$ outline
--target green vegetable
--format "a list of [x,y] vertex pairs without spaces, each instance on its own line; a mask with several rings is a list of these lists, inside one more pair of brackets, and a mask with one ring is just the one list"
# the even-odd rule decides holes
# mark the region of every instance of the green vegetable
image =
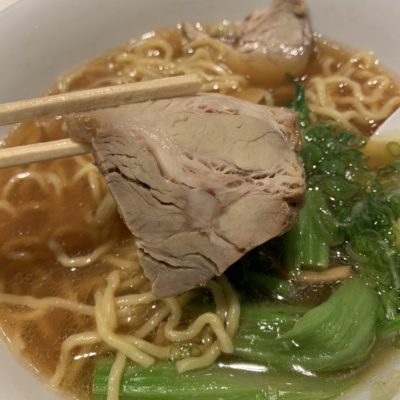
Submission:
[[299,81],[294,81],[296,93],[294,98],[289,106],[295,110],[298,114],[300,127],[305,128],[309,125],[309,114],[308,105],[305,96],[305,92],[304,87]]
[[[303,254],[314,255],[315,266],[343,263],[352,265],[364,279],[379,295],[381,305],[379,313],[380,324],[385,325],[386,330],[395,325],[386,323],[400,318],[400,159],[380,169],[370,169],[362,150],[366,140],[359,136],[342,130],[333,124],[319,123],[302,131],[303,143],[301,154],[306,174],[308,193],[318,193],[317,198],[311,198],[306,201],[305,208],[300,213],[299,222],[284,238],[283,254],[287,268],[311,268]],[[394,153],[398,148],[389,143]],[[316,253],[311,253],[309,249],[314,249]],[[320,244],[316,243],[320,236]],[[313,242],[316,247],[310,247]]]
[[273,241],[268,242],[268,249],[264,246],[260,246],[248,253],[232,266],[226,273],[230,281],[241,294],[242,301],[249,299],[265,299],[289,302],[295,300],[296,290],[294,283],[284,277],[276,267],[277,263],[276,258],[280,251],[280,248],[273,248]]
[[303,145],[300,154],[305,168],[308,187],[321,189],[326,195],[332,203],[337,203],[336,206],[342,207],[344,202],[357,196],[368,190],[373,184],[377,183],[376,174],[368,169],[367,161],[360,149],[365,145],[365,140],[356,135],[341,130],[332,124],[324,123],[318,123],[303,132]]
[[[178,375],[173,364],[169,363],[160,363],[153,367],[148,369],[138,367],[131,363],[125,368],[121,383],[119,400],[185,400],[190,399],[199,400],[322,400],[334,398],[350,387],[356,380],[354,376],[336,377],[321,377],[317,378],[300,375],[288,374],[284,372],[277,373],[268,371],[261,365],[233,361],[225,362],[220,362],[208,368]],[[106,400],[107,394],[108,378],[112,364],[112,360],[104,359],[96,362],[95,376],[92,400]]]
[[400,332],[400,319],[393,319],[395,320],[386,321],[377,326],[377,334],[382,337],[390,336],[390,335],[394,333],[399,334]]
[[269,276],[264,273],[252,271],[247,274],[246,284],[250,288],[253,293],[260,293],[269,294],[272,299],[281,300],[291,300],[294,296],[295,289],[292,281],[291,281],[273,276]]
[[[383,325],[387,322],[400,318],[399,308],[400,304],[400,257],[396,234],[398,221],[400,216],[399,199],[399,194],[386,192],[384,187],[378,186],[375,192],[369,194],[354,205],[351,215],[346,222],[343,230],[348,241],[347,250],[352,260],[359,268],[360,273],[379,294],[383,311],[380,318]],[[387,328],[392,325],[388,323]]]
[[[314,372],[330,372],[356,366],[368,356],[374,339],[376,300],[375,294],[362,281],[354,279],[346,282],[324,303],[311,310],[301,306],[261,304],[256,305],[246,304],[242,307],[241,328],[235,342],[238,359],[222,360],[208,368],[178,375],[174,363],[159,363],[149,369],[138,367],[129,362],[124,371],[120,387],[120,400],[148,399],[155,400],[183,400],[188,398],[202,400],[212,399],[227,400],[277,400],[321,400],[335,397],[354,383],[355,376],[349,375],[315,376]],[[105,359],[97,361],[93,390],[93,400],[106,400],[109,375],[113,360]]]
[[[231,379],[229,373],[218,366],[205,370],[178,375],[174,363],[159,363],[153,367],[145,369],[130,363],[125,369],[121,383],[119,400],[138,399],[143,400],[147,399],[152,400],[177,400],[196,399],[201,400],[228,399],[236,400],[249,399],[267,399],[266,395],[261,388],[246,382],[245,375],[239,379]],[[93,400],[106,400],[108,377],[112,364],[109,360],[101,360],[96,365],[95,377],[93,389]]]
[[301,268],[321,270],[327,268],[329,264],[329,258],[328,231],[324,229],[323,222],[320,218],[322,214],[321,209],[324,208],[323,198],[318,191],[308,191],[306,201],[304,206],[300,211],[298,221],[296,224],[285,237],[285,264],[286,268],[291,269]]
[[363,361],[367,358],[375,339],[376,316],[378,307],[377,297],[373,290],[367,287],[363,281],[358,279],[349,279],[336,290],[327,301],[300,316],[299,313],[272,313],[267,310],[260,308],[258,313],[248,314],[244,311],[243,322],[235,342],[235,354],[243,359],[260,363],[283,370],[293,369],[298,372],[331,372],[358,366]]
[[305,168],[308,188],[305,206],[300,212],[298,222],[284,238],[284,249],[285,267],[289,269],[301,268],[322,270],[330,266],[330,249],[342,244],[345,239],[341,221],[351,212],[351,206],[358,200],[361,193],[366,190],[372,179],[366,164],[366,160],[360,150],[364,142],[356,136],[338,129],[331,124],[319,123],[303,131],[303,146],[300,154]]

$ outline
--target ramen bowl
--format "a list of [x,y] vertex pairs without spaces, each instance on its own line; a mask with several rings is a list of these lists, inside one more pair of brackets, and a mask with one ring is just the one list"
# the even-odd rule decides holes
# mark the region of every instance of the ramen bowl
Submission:
[[[111,2],[107,0],[68,0],[0,1],[0,102],[6,102],[35,96],[46,91],[60,75],[87,60],[114,48],[158,27],[174,26],[183,20],[198,21],[208,23],[224,19],[236,20],[252,10],[264,7],[267,2],[260,0],[214,2],[209,0],[115,0]],[[394,0],[355,0],[347,1],[309,0],[308,5],[314,31],[326,38],[350,48],[373,51],[385,68],[400,76],[400,59],[397,49],[398,38],[400,34],[400,3]],[[61,397],[37,378],[34,370],[27,369],[23,361],[11,354],[5,344],[0,346],[0,400],[55,400]],[[377,383],[386,382],[389,387],[400,375],[400,352],[394,350],[385,355],[365,376],[363,380],[343,397],[358,400],[369,398],[371,392]]]

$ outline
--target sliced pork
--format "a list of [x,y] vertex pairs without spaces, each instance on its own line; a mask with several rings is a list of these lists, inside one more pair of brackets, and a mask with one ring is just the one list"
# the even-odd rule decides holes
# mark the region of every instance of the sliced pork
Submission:
[[240,37],[238,43],[238,48],[241,52],[257,54],[268,59],[285,70],[288,73],[298,74],[306,67],[311,53],[312,36],[305,8],[304,0],[273,0],[271,7],[267,9],[259,11],[255,11],[245,18],[240,27]]
[[204,94],[196,96],[153,101],[75,115],[68,121],[68,128],[74,140],[91,142],[96,163],[104,176],[124,221],[136,238],[140,262],[146,275],[151,280],[153,293],[159,297],[175,295],[204,283],[214,276],[222,274],[229,266],[251,249],[286,231],[294,222],[304,197],[305,185],[303,170],[295,151],[299,142],[296,117],[290,110],[257,105],[218,94]]
[[[266,82],[277,83],[285,79],[287,74],[298,75],[302,73],[310,58],[312,47],[312,34],[305,5],[305,0],[273,0],[270,6],[264,10],[254,11],[242,20],[236,23],[223,23],[216,27],[210,29],[210,35],[225,44],[225,61],[234,72],[251,75],[252,80]],[[209,36],[199,24],[195,26],[187,22],[183,22],[182,28],[187,37],[191,40],[197,40]]]

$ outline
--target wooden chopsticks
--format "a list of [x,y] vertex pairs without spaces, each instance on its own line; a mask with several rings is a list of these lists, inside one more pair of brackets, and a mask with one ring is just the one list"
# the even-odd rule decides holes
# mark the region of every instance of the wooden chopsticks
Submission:
[[[141,82],[66,93],[8,103],[0,104],[0,126],[28,120],[41,116],[50,115],[61,115],[117,106],[132,103],[158,99],[176,97],[195,94],[200,90],[201,83],[196,75],[188,75],[145,81]],[[90,151],[90,145],[74,142],[69,139],[48,142],[0,149],[0,168],[4,168],[83,154]]]
[[75,142],[69,139],[63,139],[28,145],[17,146],[8,148],[0,149],[0,169],[5,168],[25,165],[37,162],[46,161],[85,154],[91,152],[91,146],[87,144]]
[[2,104],[0,106],[0,125],[5,125],[20,122],[44,115],[62,115],[71,113],[111,107],[148,100],[183,96],[196,93],[200,88],[200,83],[198,79],[195,75],[187,75],[139,82],[135,83],[78,91],[25,100]]

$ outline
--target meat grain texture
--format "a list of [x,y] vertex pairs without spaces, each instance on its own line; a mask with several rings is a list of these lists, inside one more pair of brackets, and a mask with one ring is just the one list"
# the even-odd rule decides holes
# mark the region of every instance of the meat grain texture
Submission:
[[68,128],[74,140],[91,142],[96,164],[104,176],[124,221],[135,237],[140,261],[146,275],[152,282],[153,293],[159,297],[172,296],[202,284],[214,276],[222,274],[227,268],[251,249],[286,231],[294,223],[305,192],[305,182],[302,168],[295,151],[299,143],[296,115],[288,109],[261,106],[218,94],[203,94],[196,96],[153,101],[75,115],[69,119]]
[[280,82],[287,81],[287,75],[301,75],[308,63],[312,50],[312,34],[308,14],[306,9],[305,0],[273,0],[270,6],[261,10],[254,11],[242,20],[228,24],[221,23],[207,30],[198,24],[194,25],[186,21],[182,22],[182,30],[189,40],[194,41],[207,38],[221,42],[218,48],[223,59],[232,71],[245,75],[250,74],[253,82],[268,83],[276,86]]

